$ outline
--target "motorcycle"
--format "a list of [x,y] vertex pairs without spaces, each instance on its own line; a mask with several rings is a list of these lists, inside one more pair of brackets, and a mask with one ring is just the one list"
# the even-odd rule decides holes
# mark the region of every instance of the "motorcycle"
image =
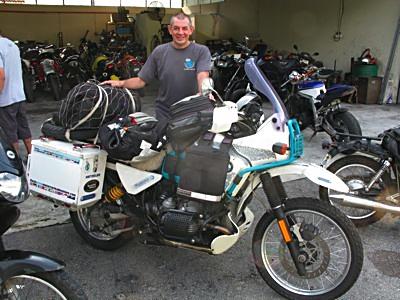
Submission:
[[320,195],[321,199],[328,201],[342,210],[353,222],[357,226],[365,226],[377,222],[387,213],[400,214],[400,192],[399,185],[400,181],[399,172],[400,160],[398,144],[399,138],[395,131],[400,132],[399,129],[393,128],[384,132],[377,137],[359,136],[360,140],[354,141],[347,143],[335,143],[323,146],[330,149],[322,164],[325,168],[340,177],[348,186],[353,194],[358,198],[341,195],[321,186],[320,189]]
[[60,53],[58,55],[59,59],[63,72],[63,83],[66,83],[68,91],[69,90],[76,85],[89,79],[90,78],[89,73],[80,57],[78,52],[71,45],[67,45],[67,46],[59,50]]
[[[230,132],[231,125],[242,120],[235,103],[223,101],[217,95],[215,108],[194,112],[189,119],[182,119],[182,114],[187,115],[187,105],[193,105],[201,96],[187,97],[170,108],[174,116],[167,129],[167,140],[159,151],[152,152],[145,140],[135,144],[137,149],[145,149],[131,162],[106,157],[105,151],[93,145],[46,140],[33,142],[33,149],[28,161],[30,187],[44,197],[49,197],[69,208],[72,222],[79,235],[88,243],[98,249],[113,250],[122,246],[134,236],[140,238],[143,243],[190,249],[214,255],[222,254],[234,246],[254,222],[254,215],[248,206],[257,187],[261,186],[265,192],[270,209],[266,209],[255,229],[252,241],[252,249],[257,269],[266,283],[278,293],[290,299],[335,299],[350,289],[360,274],[363,261],[363,250],[361,240],[353,224],[336,208],[322,201],[302,197],[288,199],[280,176],[292,174],[303,175],[315,183],[345,193],[350,190],[341,180],[319,166],[295,162],[303,153],[303,138],[295,119],[289,120],[284,106],[278,96],[257,66],[253,58],[245,63],[245,72],[255,88],[270,100],[275,113],[257,126],[256,131],[237,137]],[[122,137],[128,135],[130,126],[145,138],[156,121],[142,113],[135,113],[127,119],[130,124],[111,124],[106,127]],[[216,94],[210,83],[204,89]],[[66,174],[75,173],[74,179]],[[207,98],[206,107],[212,105]]]
[[24,167],[20,158],[12,146],[7,142],[5,134],[0,127],[0,299],[61,299],[82,300],[87,298],[80,286],[64,271],[64,263],[39,253],[29,251],[15,250],[6,250],[2,238],[3,234],[16,222],[20,214],[19,209],[15,206],[26,200],[29,195],[28,183],[24,171]]
[[[319,132],[325,132],[333,139],[337,138],[344,139],[353,139],[363,134],[358,121],[346,108],[341,107],[340,103],[340,99],[352,95],[355,91],[355,87],[344,85],[335,85],[327,89],[326,88],[323,80],[309,80],[313,73],[319,69],[311,68],[301,75],[296,71],[292,71],[287,81],[282,84],[281,88],[285,88],[289,84],[291,85],[290,92],[284,102],[290,116],[297,119],[302,130],[310,126],[314,131],[314,135]],[[344,133],[350,135],[339,135],[336,133]]]
[[216,91],[222,96],[224,100],[235,102],[247,93],[246,89],[249,83],[244,70],[244,64],[247,59],[251,57],[257,57],[259,58],[263,56],[266,50],[266,45],[264,45],[263,49],[250,49],[248,46],[248,37],[244,37],[244,43],[234,43],[235,54],[228,54],[224,52],[220,54],[215,54],[212,58],[213,64],[211,74],[216,86],[215,87]]
[[[46,89],[51,91],[55,100],[57,101],[61,99],[61,82],[60,77],[62,74],[61,66],[58,63],[54,56],[55,48],[54,50],[54,45],[37,45],[33,48],[29,48],[25,50],[22,54],[23,61],[27,68],[29,72],[28,73],[32,72],[32,75],[34,75],[34,83],[33,87],[41,86]],[[26,87],[30,88],[31,84]]]

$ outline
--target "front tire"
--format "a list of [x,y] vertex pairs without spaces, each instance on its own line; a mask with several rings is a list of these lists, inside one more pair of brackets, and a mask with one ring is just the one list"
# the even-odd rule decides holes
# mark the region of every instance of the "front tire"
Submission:
[[56,74],[52,74],[48,76],[48,80],[51,92],[52,92],[54,100],[57,101],[58,101],[61,99],[61,95],[59,78]]
[[87,297],[81,287],[63,270],[58,271],[20,275],[14,276],[6,279],[1,285],[0,298],[3,299],[21,299],[19,300],[28,299],[52,299],[85,300]]
[[34,102],[35,102],[34,85],[34,79],[32,75],[33,74],[23,73],[23,82],[24,90],[27,102],[31,103]]
[[260,219],[253,236],[252,248],[256,266],[260,274],[267,284],[279,294],[289,299],[335,299],[349,290],[358,278],[363,264],[363,249],[361,240],[353,224],[336,208],[318,200],[307,198],[288,199],[285,205],[285,211],[289,221],[292,232],[299,231],[304,239],[300,246],[300,251],[306,254],[306,276],[299,276],[297,272],[286,245],[283,241],[276,219],[272,213],[268,212]]
[[[367,193],[364,188],[380,168],[379,163],[375,160],[368,157],[357,155],[353,155],[349,156],[345,156],[337,160],[326,169],[340,178],[349,186],[350,190],[357,193],[357,195],[363,198],[368,198],[369,200],[378,201],[385,197],[385,191],[390,185],[390,176],[386,171]],[[380,220],[386,213],[382,211],[376,211],[368,209],[347,207],[348,206],[343,206],[330,199],[330,190],[324,187],[320,187],[319,191],[321,199],[329,202],[343,211],[352,222],[358,227],[366,226],[374,223]]]

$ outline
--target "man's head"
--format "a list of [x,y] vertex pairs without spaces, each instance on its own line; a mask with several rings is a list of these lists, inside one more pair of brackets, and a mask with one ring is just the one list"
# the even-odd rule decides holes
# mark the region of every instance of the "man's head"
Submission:
[[169,32],[173,39],[173,44],[175,48],[182,49],[188,47],[190,43],[189,38],[193,32],[194,29],[192,25],[191,20],[189,16],[183,13],[178,13],[171,17],[169,27],[168,25]]

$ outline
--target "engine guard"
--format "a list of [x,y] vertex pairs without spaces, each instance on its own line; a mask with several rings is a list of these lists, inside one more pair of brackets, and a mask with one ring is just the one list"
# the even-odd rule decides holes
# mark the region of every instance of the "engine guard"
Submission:
[[32,274],[42,272],[46,272],[55,271],[63,269],[65,265],[62,261],[54,259],[42,254],[34,252],[17,250],[8,250],[1,253],[0,266],[0,284],[6,279],[13,276],[22,275]]
[[230,213],[228,216],[230,220],[236,229],[236,233],[229,235],[225,235],[219,236],[212,241],[211,246],[211,251],[213,255],[221,254],[231,248],[239,239],[242,235],[246,233],[251,226],[254,220],[254,215],[250,209],[246,207],[244,211],[245,220],[242,225],[238,226],[234,223],[232,219]]

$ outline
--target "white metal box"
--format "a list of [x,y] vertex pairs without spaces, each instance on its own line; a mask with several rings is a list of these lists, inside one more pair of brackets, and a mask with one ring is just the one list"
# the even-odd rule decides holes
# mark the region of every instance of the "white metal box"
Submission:
[[74,208],[79,208],[87,206],[101,198],[106,163],[107,153],[97,148],[91,148],[75,146],[71,143],[51,140],[32,140],[32,151],[29,157],[27,169],[29,184],[31,191],[38,193],[64,203]]

